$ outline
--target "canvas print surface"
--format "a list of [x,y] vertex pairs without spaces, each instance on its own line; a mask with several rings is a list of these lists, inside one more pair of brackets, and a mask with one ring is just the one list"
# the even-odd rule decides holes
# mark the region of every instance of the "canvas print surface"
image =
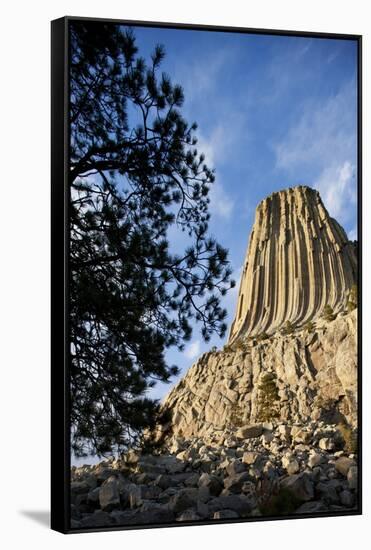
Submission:
[[358,366],[357,131],[357,43],[356,39],[165,28],[76,20],[69,23],[69,100],[70,134],[69,169],[69,228],[70,440],[71,444],[70,515],[72,529],[149,526],[355,513],[358,509]]

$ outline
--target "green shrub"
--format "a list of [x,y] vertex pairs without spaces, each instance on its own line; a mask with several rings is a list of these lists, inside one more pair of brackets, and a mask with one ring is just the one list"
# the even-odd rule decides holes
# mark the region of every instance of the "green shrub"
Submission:
[[264,422],[269,421],[279,416],[279,410],[278,406],[279,402],[279,396],[276,381],[276,376],[273,372],[269,372],[262,375],[260,383],[258,387],[258,398],[257,403],[258,409],[257,420]]
[[343,442],[344,447],[343,447],[346,452],[351,453],[357,453],[357,435],[356,431],[351,428],[350,426],[345,423],[341,423],[336,426],[341,435]]
[[294,330],[295,327],[294,327],[290,321],[287,321],[283,328],[281,330],[281,334],[286,335],[291,334]]
[[315,327],[314,323],[312,321],[308,321],[304,326],[304,330],[309,333],[312,333],[314,331]]
[[260,333],[261,334],[255,336],[256,340],[258,341],[262,341],[268,339],[269,339],[269,335],[265,332],[264,332]]
[[323,313],[323,315],[322,315],[325,320],[330,321],[334,320],[336,317],[336,315],[335,315],[332,307],[328,305],[327,304],[324,308]]

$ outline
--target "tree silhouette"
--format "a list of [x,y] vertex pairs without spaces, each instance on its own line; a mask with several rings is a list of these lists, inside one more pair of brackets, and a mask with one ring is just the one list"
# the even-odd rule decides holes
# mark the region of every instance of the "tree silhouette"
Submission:
[[[203,338],[207,341],[213,332],[224,336],[226,311],[221,307],[220,298],[233,285],[226,250],[208,235],[208,193],[215,176],[196,149],[195,124],[189,125],[179,112],[184,100],[182,87],[172,84],[168,75],[158,72],[165,50],[156,45],[149,65],[138,54],[134,35],[130,28],[111,24],[75,21],[70,23],[70,265],[71,431],[72,448],[77,456],[89,453],[103,454],[137,441],[144,427],[153,425],[158,407],[157,401],[147,398],[145,392],[158,381],[168,382],[179,370],[165,363],[165,349],[176,345],[180,351],[192,333],[192,320],[200,321]],[[190,243],[183,252],[171,250],[167,232],[176,228],[183,230]]]

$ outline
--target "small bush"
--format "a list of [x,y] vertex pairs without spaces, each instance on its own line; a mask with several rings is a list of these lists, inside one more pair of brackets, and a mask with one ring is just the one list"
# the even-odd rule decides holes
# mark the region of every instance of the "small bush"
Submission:
[[231,428],[238,428],[243,426],[244,424],[244,411],[242,406],[237,402],[238,403],[233,404],[230,409],[230,420]]
[[334,320],[336,317],[336,315],[335,315],[332,307],[328,305],[326,305],[323,311],[323,315],[322,315],[325,320],[330,321]]
[[269,335],[265,332],[263,332],[261,333],[255,337],[257,341],[262,341],[268,339],[269,339]]
[[344,445],[344,450],[349,453],[357,453],[357,433],[348,425],[344,423],[340,423],[337,427],[341,435]]
[[309,321],[305,324],[304,329],[307,333],[312,333],[314,331],[315,327],[314,323],[311,321]]
[[295,327],[294,327],[290,321],[287,321],[283,328],[281,330],[281,334],[286,335],[291,334],[294,330]]
[[258,408],[257,421],[267,422],[279,416],[279,410],[278,406],[279,402],[279,396],[276,381],[276,375],[272,372],[268,372],[261,377],[261,381],[258,387],[258,403],[257,401]]

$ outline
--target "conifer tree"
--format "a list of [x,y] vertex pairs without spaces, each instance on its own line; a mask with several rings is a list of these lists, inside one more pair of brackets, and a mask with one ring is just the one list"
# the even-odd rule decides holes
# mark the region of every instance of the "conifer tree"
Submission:
[[[213,333],[224,336],[226,311],[221,307],[220,298],[233,284],[226,250],[208,235],[209,191],[215,176],[196,147],[196,124],[189,125],[180,112],[185,97],[181,86],[172,83],[170,77],[159,70],[165,53],[161,46],[156,46],[148,64],[138,53],[134,34],[130,28],[111,24],[74,21],[70,27],[70,248],[70,289],[71,405],[72,447],[77,456],[89,453],[104,454],[137,441],[144,427],[151,426],[156,418],[158,403],[147,396],[147,392],[157,381],[166,382],[179,372],[177,367],[166,363],[165,354],[167,347],[176,346],[180,351],[191,337],[193,320],[200,322],[203,339],[208,340]],[[173,252],[167,233],[178,228],[189,239],[189,245]]]

